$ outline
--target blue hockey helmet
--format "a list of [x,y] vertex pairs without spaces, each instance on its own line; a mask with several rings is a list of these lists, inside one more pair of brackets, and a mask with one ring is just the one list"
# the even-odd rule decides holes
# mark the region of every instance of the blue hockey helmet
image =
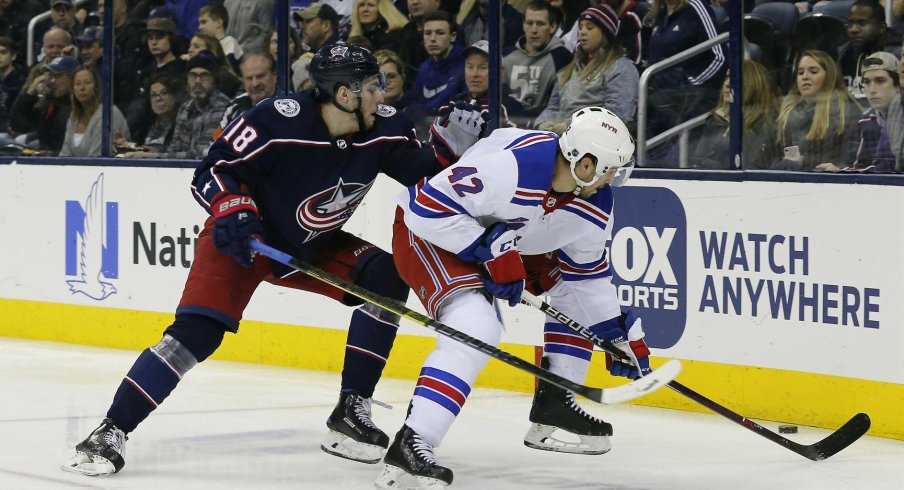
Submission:
[[318,101],[323,102],[332,100],[339,86],[345,86],[360,97],[363,81],[368,78],[378,76],[381,90],[385,88],[385,83],[379,68],[379,63],[370,51],[362,47],[349,45],[344,42],[340,41],[321,47],[312,59],[308,69],[315,88],[315,94]]

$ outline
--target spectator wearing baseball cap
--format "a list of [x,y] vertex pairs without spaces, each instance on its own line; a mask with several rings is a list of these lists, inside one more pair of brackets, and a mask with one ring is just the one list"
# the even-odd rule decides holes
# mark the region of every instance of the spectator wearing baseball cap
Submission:
[[[896,158],[892,151],[888,120],[889,110],[898,96],[898,109],[900,109],[900,89],[899,60],[893,54],[879,51],[866,56],[861,63],[860,67],[862,90],[871,107],[859,118],[858,127],[859,138],[851,141],[849,156],[849,167],[844,170],[852,170],[878,172],[894,172],[896,165]],[[842,170],[834,163],[824,163],[816,166],[817,170],[835,171]],[[901,127],[895,127],[896,131]]]
[[293,13],[293,17],[302,33],[302,42],[307,45],[309,50],[315,52],[321,47],[339,40],[339,32],[338,30],[340,18],[336,11],[331,6],[318,2],[310,5],[304,9]]
[[97,70],[99,74],[102,66],[103,49],[102,45],[103,41],[103,28],[99,26],[89,26],[76,38],[79,49],[79,54],[82,64]]
[[[438,110],[437,124],[458,104],[465,103],[478,106],[482,109],[489,109],[488,91],[489,87],[489,43],[485,40],[479,40],[463,50],[462,55],[464,62],[463,75],[465,90],[453,97],[450,103]],[[516,99],[510,96],[508,86],[502,85],[502,120],[501,127],[518,127],[512,119],[517,119],[525,116],[523,105]]]
[[175,55],[175,47],[178,42],[175,23],[170,16],[171,12],[168,8],[162,7],[154,10],[147,20],[143,33],[148,51],[153,58],[150,62],[140,68],[134,76],[138,93],[129,104],[128,110],[124,111],[128,120],[128,125],[132,133],[139,136],[146,134],[152,124],[153,114],[147,95],[148,82],[153,75],[160,74],[166,74],[176,78],[184,80],[186,69],[186,62]]
[[560,134],[564,131],[573,113],[579,109],[588,106],[598,106],[605,107],[614,113],[630,127],[635,118],[638,95],[639,74],[633,62],[625,57],[626,49],[615,41],[619,22],[616,12],[605,3],[584,10],[579,17],[580,38],[572,62],[562,70],[554,87],[547,106],[534,122],[537,129],[553,131]]
[[33,83],[21,92],[14,102],[10,118],[10,127],[18,133],[37,132],[38,146],[42,153],[56,155],[61,149],[70,112],[70,96],[72,85],[72,73],[81,65],[76,58],[69,56],[59,56],[47,62],[42,74],[36,77]]

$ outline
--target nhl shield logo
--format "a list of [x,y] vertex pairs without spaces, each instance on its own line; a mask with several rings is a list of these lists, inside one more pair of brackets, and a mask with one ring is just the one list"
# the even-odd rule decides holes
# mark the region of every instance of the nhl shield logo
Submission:
[[393,107],[388,105],[380,104],[378,106],[377,115],[384,117],[389,117],[393,115],[398,111]]
[[557,199],[554,197],[548,197],[546,203],[546,207],[551,208],[555,206],[556,204]]
[[281,114],[286,117],[293,117],[299,114],[300,110],[300,104],[296,101],[292,99],[278,99],[274,101],[274,105],[277,111]]
[[336,141],[336,144],[339,149],[343,149],[343,150],[347,148],[347,143],[344,139],[340,139]]

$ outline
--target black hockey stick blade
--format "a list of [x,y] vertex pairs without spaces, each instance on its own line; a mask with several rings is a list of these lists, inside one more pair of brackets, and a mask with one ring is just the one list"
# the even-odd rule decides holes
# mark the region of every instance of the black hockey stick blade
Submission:
[[[819,442],[809,445],[804,445],[790,440],[708,398],[672,379],[668,384],[668,387],[722,416],[757,434],[781,445],[798,454],[814,461],[820,461],[828,458],[849,446],[867,432],[870,426],[870,417],[864,413],[858,413],[841,427]],[[622,360],[629,360],[628,356],[610,342],[599,337],[589,330],[530,293],[526,291],[521,295],[524,302],[542,311],[552,318],[565,325],[606,352]]]
[[672,381],[667,385],[673,390],[684,395],[716,413],[759,435],[779,444],[798,454],[814,461],[820,461],[828,458],[849,446],[867,432],[871,423],[869,416],[864,413],[858,413],[838,429],[820,441],[810,445],[805,445],[792,441],[696,392],[676,381]]
[[595,388],[576,383],[457,330],[409,308],[399,301],[379,295],[320,269],[288,254],[273,248],[253,238],[250,243],[253,251],[349,293],[376,306],[405,318],[480,351],[498,360],[593,401],[603,404],[617,404],[640,397],[665,386],[679,374],[681,367],[680,362],[675,361],[657,369],[656,376],[646,376],[628,384],[612,388]]

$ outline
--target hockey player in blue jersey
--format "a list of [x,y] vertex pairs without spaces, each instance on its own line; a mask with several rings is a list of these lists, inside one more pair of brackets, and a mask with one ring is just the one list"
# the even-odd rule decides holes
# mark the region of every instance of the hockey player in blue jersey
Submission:
[[[310,70],[315,90],[265,100],[226,127],[196,171],[191,187],[196,200],[211,214],[198,238],[195,256],[174,321],[158,344],[143,351],[120,385],[102,424],[76,447],[76,455],[63,469],[91,475],[114,473],[122,469],[126,437],[170,394],[184,375],[218,348],[226,332],[236,333],[245,307],[261,281],[321,294],[350,306],[362,302],[332,287],[251,252],[249,242],[253,236],[297,256],[321,268],[372,291],[405,302],[409,290],[396,271],[390,254],[342,229],[381,172],[407,186],[441,170],[464,148],[476,141],[483,123],[479,112],[460,109],[443,126],[433,127],[440,143],[434,148],[420,146],[408,121],[383,104],[384,81],[377,61],[367,49],[336,43],[323,47],[312,60]],[[367,463],[378,463],[390,438],[371,421],[371,399],[396,335],[399,317],[370,305],[364,305],[354,310],[349,327],[339,402],[326,421],[328,433],[321,447],[328,453]]]
[[[623,349],[634,363],[608,362],[612,374],[635,378],[649,371],[648,354],[640,321],[621,311],[611,274],[606,247],[612,224],[614,205],[611,186],[623,184],[633,168],[634,143],[624,123],[610,111],[595,106],[577,110],[562,137],[546,132],[502,128],[476,143],[453,165],[434,176],[406,189],[398,198],[399,207],[394,225],[393,253],[400,275],[417,294],[431,317],[489,344],[498,345],[503,327],[492,296],[517,306],[529,277],[544,284],[551,305]],[[439,464],[433,450],[440,444],[464,404],[475,379],[489,359],[484,353],[442,336],[422,367],[405,422],[384,456],[385,468],[375,482],[380,488],[434,488],[452,484],[453,472]],[[600,455],[610,449],[611,425],[586,413],[576,402],[573,394],[541,380],[535,393],[530,414],[532,425],[523,442],[534,449]],[[545,325],[544,363],[553,372],[576,382],[584,382],[589,366],[592,344],[566,327],[550,319]],[[559,428],[580,438],[580,444],[553,436]]]

